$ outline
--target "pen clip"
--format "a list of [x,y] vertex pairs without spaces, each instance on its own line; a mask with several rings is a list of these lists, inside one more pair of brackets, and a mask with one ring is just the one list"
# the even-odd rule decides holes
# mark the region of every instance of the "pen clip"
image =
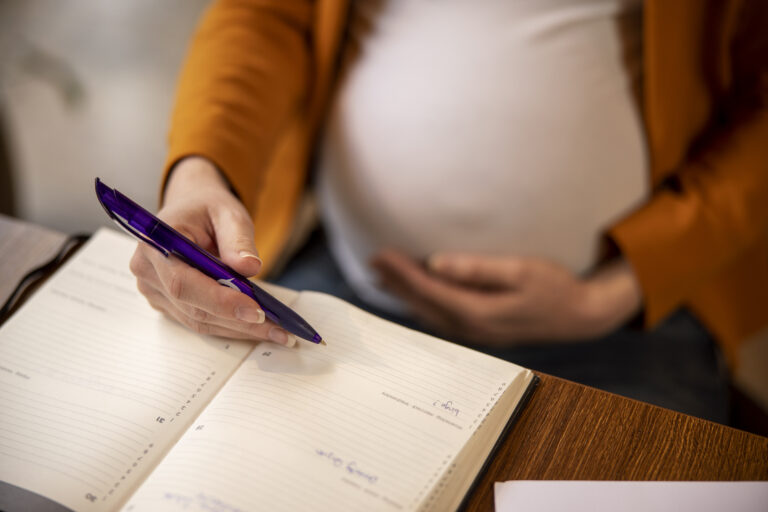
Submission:
[[[169,257],[169,251],[162,247],[147,235],[131,224],[128,213],[135,208],[132,201],[118,191],[107,186],[97,177],[95,180],[96,195],[100,203],[110,218],[121,228],[128,233],[147,243],[162,253],[165,257]],[[120,211],[123,215],[117,212]]]

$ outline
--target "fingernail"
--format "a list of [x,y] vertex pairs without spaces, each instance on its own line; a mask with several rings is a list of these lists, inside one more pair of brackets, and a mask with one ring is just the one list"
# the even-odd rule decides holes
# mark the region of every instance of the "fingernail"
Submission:
[[272,327],[269,332],[268,335],[271,340],[277,343],[285,346],[290,347],[294,346],[296,342],[295,336],[289,335],[286,331],[282,329],[277,327]]
[[238,307],[236,310],[236,317],[241,320],[252,323],[263,323],[265,319],[265,314],[263,310],[257,308],[251,307]]
[[249,258],[257,260],[259,263],[263,263],[263,262],[260,257],[252,252],[245,250],[243,250],[239,252],[239,256],[242,258]]

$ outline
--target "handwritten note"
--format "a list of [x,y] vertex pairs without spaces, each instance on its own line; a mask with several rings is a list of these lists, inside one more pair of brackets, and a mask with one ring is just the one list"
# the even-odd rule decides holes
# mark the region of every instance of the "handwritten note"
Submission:
[[361,478],[370,484],[374,484],[379,480],[377,475],[363,471],[355,460],[346,460],[336,455],[331,451],[327,451],[320,449],[315,449],[315,453],[321,457],[325,458],[331,462],[333,467],[340,468],[344,470],[348,474]]
[[432,405],[441,409],[456,417],[459,417],[460,410],[455,406],[453,401],[451,400],[444,401],[440,400],[435,400]]

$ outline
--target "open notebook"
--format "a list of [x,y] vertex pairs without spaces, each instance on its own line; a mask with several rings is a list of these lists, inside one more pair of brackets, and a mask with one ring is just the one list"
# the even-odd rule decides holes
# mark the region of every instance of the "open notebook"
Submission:
[[537,378],[525,368],[389,323],[328,295],[269,287],[270,292],[293,307],[328,340],[328,347],[300,342],[290,349],[267,343],[255,344],[202,336],[186,331],[151,308],[137,291],[127,265],[136,241],[112,230],[102,229],[17,312],[0,330],[0,509],[169,511],[326,510],[442,510],[457,508]]

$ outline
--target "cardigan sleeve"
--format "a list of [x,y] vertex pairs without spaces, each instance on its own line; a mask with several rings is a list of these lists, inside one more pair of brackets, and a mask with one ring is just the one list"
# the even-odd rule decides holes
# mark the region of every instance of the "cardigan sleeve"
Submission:
[[206,12],[195,34],[180,76],[169,136],[170,147],[165,168],[164,184],[170,171],[179,160],[190,155],[202,156],[212,161],[227,178],[249,211],[254,211],[260,180],[278,139],[292,114],[301,107],[307,95],[310,72],[309,42],[313,8],[311,0],[217,0]]
[[743,10],[730,44],[730,81],[719,102],[718,120],[706,142],[682,164],[648,202],[613,226],[609,233],[633,268],[643,291],[646,325],[653,325],[688,299],[701,284],[713,279],[748,249],[768,236],[768,29],[768,10],[764,2],[752,2],[755,12]]

